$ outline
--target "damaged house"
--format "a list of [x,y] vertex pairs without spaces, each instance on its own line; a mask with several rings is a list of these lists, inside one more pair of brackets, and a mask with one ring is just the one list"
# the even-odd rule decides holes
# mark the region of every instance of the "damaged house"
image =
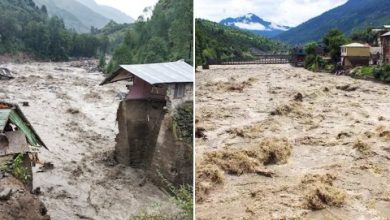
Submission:
[[46,146],[36,132],[22,112],[18,105],[2,102],[0,102],[0,173],[7,172],[11,173],[16,177],[22,180],[26,185],[28,189],[32,190],[32,166],[38,159],[37,154],[40,148]]
[[101,85],[124,80],[131,81],[128,86],[129,92],[125,98],[120,104],[117,113],[117,118],[119,129],[119,133],[116,138],[115,156],[118,162],[137,168],[145,169],[148,179],[161,186],[166,186],[165,180],[176,186],[187,184],[192,185],[193,171],[193,149],[192,145],[193,115],[193,67],[183,61],[176,62],[129,65],[121,65],[119,69],[103,81]]

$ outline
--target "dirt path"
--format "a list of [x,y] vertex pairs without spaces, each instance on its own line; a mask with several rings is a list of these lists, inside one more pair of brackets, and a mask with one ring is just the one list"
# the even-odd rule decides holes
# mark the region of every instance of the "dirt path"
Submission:
[[41,188],[42,193],[41,198],[47,208],[52,219],[66,220],[81,219],[128,219],[133,215],[145,212],[155,212],[170,213],[175,210],[168,195],[153,185],[148,183],[142,187],[138,185],[142,178],[142,171],[118,165],[112,159],[112,154],[115,144],[114,138],[117,132],[115,118],[119,100],[116,96],[120,92],[126,92],[125,84],[119,83],[101,87],[97,85],[104,79],[100,73],[87,73],[84,69],[71,67],[70,63],[33,63],[29,64],[13,64],[1,65],[17,73],[16,79],[9,81],[0,81],[0,99],[15,103],[26,101],[30,103],[30,107],[22,107],[22,109],[51,151],[41,151],[41,160],[54,163],[54,169],[41,172],[36,169],[34,175],[34,186]]
[[[214,66],[209,70],[199,71],[196,76],[197,84],[196,100],[197,126],[205,129],[206,139],[196,138],[197,166],[202,163],[202,158],[210,151],[246,150],[249,145],[258,143],[267,138],[286,138],[292,146],[292,153],[286,164],[266,165],[267,169],[276,173],[272,178],[254,174],[232,175],[225,174],[223,183],[215,185],[203,201],[198,203],[196,212],[198,219],[390,219],[390,178],[389,174],[390,163],[390,85],[358,80],[345,76],[338,76],[322,73],[313,73],[300,68],[294,68],[288,65],[252,65],[250,66]],[[327,192],[337,192],[335,195],[341,202],[327,198]],[[311,194],[315,188],[317,194]],[[315,212],[311,209],[320,209]]]

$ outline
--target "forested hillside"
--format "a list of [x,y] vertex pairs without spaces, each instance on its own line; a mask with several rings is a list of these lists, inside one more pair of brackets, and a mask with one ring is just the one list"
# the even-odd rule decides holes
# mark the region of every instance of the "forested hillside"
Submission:
[[89,57],[96,56],[98,51],[105,52],[109,44],[105,40],[89,34],[77,34],[66,29],[63,20],[55,16],[50,18],[48,16],[46,6],[39,7],[31,0],[2,0],[0,3],[0,54],[8,53],[25,52],[29,53],[40,59],[49,59],[55,61],[66,60],[70,57]]
[[211,21],[200,19],[196,19],[196,65],[202,65],[211,61],[220,61],[232,59],[249,59],[252,57],[251,50],[254,50],[266,53],[271,53],[288,50],[287,46],[283,43],[260,36],[248,31],[247,31],[225,26]]
[[124,42],[124,39],[126,35],[131,29],[135,25],[131,24],[119,24],[113,21],[110,21],[106,26],[100,29],[95,28],[91,29],[91,33],[101,39],[104,39],[109,42],[108,48],[107,49],[107,53],[111,53]]
[[333,9],[298,26],[288,31],[281,34],[277,38],[292,44],[300,44],[312,41],[316,41],[322,38],[322,36],[330,30],[336,28],[340,30],[347,35],[359,30],[363,30],[369,27],[380,27],[386,24],[390,24],[390,0],[350,0],[345,4]]
[[72,29],[78,32],[84,33],[88,33],[92,26],[97,28],[101,28],[105,26],[110,20],[110,19],[94,11],[83,4],[75,0],[33,0],[39,7],[46,6],[49,16],[57,16],[63,19],[65,24],[67,28]]
[[108,65],[107,72],[112,72],[121,64],[148,63],[172,61],[183,59],[192,64],[193,52],[193,1],[191,0],[160,0],[156,5],[152,16],[149,20],[145,21],[140,20],[133,24],[132,28],[128,32],[125,37],[124,43],[114,51],[112,59]]

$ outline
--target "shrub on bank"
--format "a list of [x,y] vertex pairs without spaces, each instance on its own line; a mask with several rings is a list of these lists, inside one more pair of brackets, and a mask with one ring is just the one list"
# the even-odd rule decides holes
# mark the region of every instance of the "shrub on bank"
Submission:
[[370,66],[358,67],[353,70],[352,69],[352,74],[359,77],[368,78],[372,78],[388,83],[390,83],[390,64],[385,64],[381,66]]

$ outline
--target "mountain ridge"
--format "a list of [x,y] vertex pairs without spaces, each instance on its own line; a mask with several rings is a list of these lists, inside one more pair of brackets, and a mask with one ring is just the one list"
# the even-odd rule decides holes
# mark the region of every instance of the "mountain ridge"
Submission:
[[105,5],[98,4],[95,0],[76,0],[79,2],[90,8],[92,10],[120,24],[126,23],[130,23],[134,22],[134,18],[133,18],[121,11],[115,8]]
[[248,13],[248,14],[238,17],[235,18],[229,17],[220,21],[219,24],[236,28],[250,31],[259,35],[265,36],[268,37],[273,37],[282,33],[290,29],[290,27],[282,25],[277,24],[272,22],[266,21],[258,16],[252,13]]
[[134,21],[131,17],[126,15],[118,10],[107,6],[103,6],[99,5],[93,0],[32,0],[40,7],[45,5],[50,16],[57,16],[63,19],[65,24],[67,28],[72,29],[78,32],[83,33],[87,33],[91,31],[91,27],[102,28],[110,22],[111,19],[118,23],[130,23]]
[[276,38],[291,44],[303,44],[312,41],[317,41],[321,39],[325,33],[334,28],[339,29],[347,35],[349,35],[355,31],[371,27],[379,27],[390,23],[390,5],[388,0],[350,0],[342,5],[332,9],[299,25],[298,26],[276,36]]

